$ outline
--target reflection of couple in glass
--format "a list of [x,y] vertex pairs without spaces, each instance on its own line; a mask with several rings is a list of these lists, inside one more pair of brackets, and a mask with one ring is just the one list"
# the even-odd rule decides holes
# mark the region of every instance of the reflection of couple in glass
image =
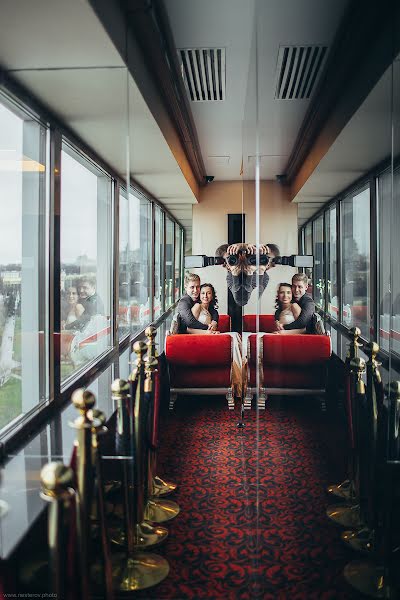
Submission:
[[61,328],[68,330],[82,330],[90,320],[92,316],[99,314],[104,315],[104,306],[102,301],[96,291],[96,280],[94,276],[84,276],[79,280],[73,281],[66,287],[64,301],[62,306],[61,323]]
[[292,284],[286,283],[280,283],[278,287],[275,317],[276,329],[275,334],[287,334],[314,333],[313,317],[315,310],[315,304],[312,298],[306,294],[308,286],[308,279],[306,275],[302,273],[293,275]]

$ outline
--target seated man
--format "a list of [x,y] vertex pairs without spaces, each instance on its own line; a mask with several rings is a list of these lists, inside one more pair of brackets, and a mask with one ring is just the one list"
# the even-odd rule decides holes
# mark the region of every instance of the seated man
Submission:
[[283,324],[279,322],[276,323],[278,333],[290,332],[292,330],[301,330],[305,328],[305,333],[315,333],[314,328],[314,322],[315,304],[311,296],[307,295],[306,291],[308,287],[308,277],[303,273],[296,273],[292,279],[292,292],[294,301],[298,304],[301,309],[299,316],[292,322],[287,324]]
[[210,312],[212,320],[210,324],[208,325],[201,322],[195,318],[191,310],[195,303],[197,303],[199,299],[200,289],[200,276],[190,273],[185,276],[185,287],[186,293],[180,300],[178,304],[178,312],[180,319],[180,324],[178,333],[186,333],[188,328],[206,331],[210,333],[214,333],[217,331],[218,323],[218,313],[215,308],[210,308]]
[[[274,264],[270,261],[266,264],[260,264],[257,274],[257,266],[249,263],[249,256],[257,253],[256,245],[239,243],[230,245],[225,244],[220,246],[216,249],[215,255],[225,258],[225,264],[221,265],[228,270],[226,279],[228,287],[231,291],[236,304],[240,306],[245,306],[248,302],[253,289],[258,288],[260,297],[269,283],[269,276],[267,272]],[[274,244],[267,244],[260,246],[260,255],[268,255],[272,257],[279,255],[279,248]],[[237,265],[230,265],[227,259],[230,255],[237,255]]]

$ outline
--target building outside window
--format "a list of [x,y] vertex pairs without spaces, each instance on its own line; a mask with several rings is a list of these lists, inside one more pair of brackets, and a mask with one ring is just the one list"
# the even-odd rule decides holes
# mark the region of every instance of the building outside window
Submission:
[[61,162],[61,328],[61,379],[63,380],[96,358],[111,347],[111,315],[112,231],[112,179],[92,163],[84,158],[67,144],[63,143]]
[[47,130],[27,113],[0,95],[0,186],[1,208],[0,235],[0,429],[23,416],[48,397],[46,356],[48,328],[48,261],[48,203],[46,197],[47,187]]
[[166,232],[165,255],[165,304],[166,311],[174,302],[174,271],[175,267],[174,262],[174,223],[166,216]]
[[174,281],[175,285],[174,289],[175,291],[175,301],[178,301],[181,295],[182,290],[181,289],[181,262],[182,240],[182,231],[180,227],[175,223],[175,277]]
[[151,274],[151,245],[152,241],[151,228],[151,205],[149,201],[141,197],[140,198],[131,192],[129,195],[129,229],[130,251],[130,295],[131,317],[131,332],[133,333],[144,327],[152,321],[150,288]]
[[164,213],[159,207],[155,205],[154,208],[155,221],[154,226],[155,230],[154,249],[154,320],[161,316],[163,309],[163,288],[162,284],[163,278],[163,257],[164,235]]
[[362,334],[368,338],[370,337],[370,278],[369,274],[370,264],[370,195],[369,186],[357,193],[346,197],[342,203],[342,236],[342,291],[343,297],[342,322],[349,327],[358,326],[361,330]]
[[324,267],[324,250],[323,227],[323,217],[322,215],[313,221],[314,231],[313,239],[314,247],[314,286],[313,295],[316,305],[323,309],[325,308],[325,290]]
[[129,232],[129,202],[125,189],[120,189],[119,200],[119,297],[118,320],[118,335],[120,339],[130,333],[131,316],[130,297],[130,255]]
[[325,221],[326,225],[326,264],[327,282],[326,289],[328,314],[336,320],[338,319],[339,307],[339,301],[337,285],[337,238],[336,215],[337,213],[336,206],[332,206],[326,213]]

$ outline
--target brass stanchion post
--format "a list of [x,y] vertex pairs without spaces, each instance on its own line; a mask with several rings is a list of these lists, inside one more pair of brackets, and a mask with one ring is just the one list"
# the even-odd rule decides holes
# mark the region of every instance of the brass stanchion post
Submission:
[[71,468],[67,467],[62,462],[51,462],[44,466],[41,471],[42,490],[40,494],[41,498],[50,503],[48,517],[49,566],[49,570],[51,578],[50,587],[51,592],[60,600],[64,598],[67,584],[66,569],[68,562],[67,552],[68,544],[68,538],[71,528],[71,505],[75,498],[75,492],[73,488],[74,474]]
[[[350,373],[356,377],[355,392],[352,404],[352,410],[353,432],[354,437],[353,460],[354,485],[357,497],[359,497],[359,446],[360,442],[359,435],[359,404],[365,401],[365,387],[362,376],[365,371],[365,360],[358,356],[355,356],[350,359],[349,363]],[[328,507],[326,513],[328,517],[337,524],[348,528],[361,529],[363,525],[360,516],[360,506],[358,502],[351,504],[332,505]]]
[[[150,495],[155,497],[168,495],[176,490],[177,484],[165,480],[158,476],[156,472],[157,466],[157,454],[156,449],[150,446],[149,455],[149,471],[152,478],[152,485]],[[148,339],[147,344],[148,351],[147,355],[148,359],[153,358],[158,359],[158,354],[156,348],[155,338],[156,334],[156,327],[150,326],[146,329],[145,333]],[[156,410],[155,403],[156,401],[156,381],[154,384],[154,398],[152,406],[153,411]],[[160,410],[158,406],[157,410]]]
[[[140,428],[136,423],[137,418],[141,416],[140,411],[134,412],[134,420],[132,428],[132,408],[129,404],[131,400],[129,392],[129,383],[121,379],[114,381],[112,386],[113,398],[117,405],[117,447],[123,459],[123,498],[125,521],[125,532],[126,552],[113,556],[113,575],[114,587],[120,591],[131,591],[143,589],[156,585],[169,574],[169,563],[163,558],[155,554],[137,552],[135,544],[138,540],[138,526],[143,524],[143,505],[144,483],[140,478],[140,464],[142,460],[142,449],[140,441],[136,442],[136,436],[143,434]],[[137,372],[138,379],[137,388],[139,395],[144,386],[140,384],[140,368]]]
[[377,510],[380,515],[374,537],[375,562],[369,561],[353,561],[344,568],[344,575],[349,584],[359,591],[373,598],[394,600],[399,598],[400,591],[394,583],[395,579],[395,573],[398,569],[398,564],[395,564],[394,557],[398,545],[393,536],[393,518],[394,506],[397,502],[398,487],[400,482],[400,448],[398,444],[399,440],[400,412],[400,381],[394,381],[385,389],[389,402],[388,414],[389,418],[386,433],[385,456],[383,461],[384,467],[384,494],[379,494],[380,504]]
[[362,411],[360,415],[360,450],[359,454],[360,492],[360,507],[361,519],[366,525],[357,531],[350,530],[343,532],[341,536],[342,540],[355,550],[366,553],[371,553],[374,549],[374,535],[378,526],[377,519],[378,489],[380,484],[381,470],[378,465],[379,460],[378,439],[378,422],[383,401],[383,389],[381,377],[379,370],[380,365],[376,359],[379,349],[378,343],[370,342],[365,346],[365,351],[369,357],[367,364],[367,388],[366,403],[361,407]]
[[106,518],[103,477],[99,443],[99,436],[108,431],[105,426],[106,418],[104,413],[97,409],[92,409],[91,413],[93,425],[92,432],[92,440],[93,462],[95,470],[96,482],[96,498],[97,516],[100,527],[102,551],[102,559],[104,572],[103,577],[107,600],[113,600],[114,596],[112,580],[112,567]]
[[328,492],[344,500],[349,501],[354,498],[355,459],[354,436],[354,417],[353,380],[354,378],[350,371],[350,362],[354,359],[358,358],[359,354],[359,349],[362,345],[358,340],[361,334],[361,330],[357,327],[349,329],[352,339],[349,344],[348,351],[345,362],[346,372],[346,400],[350,447],[350,453],[348,465],[348,470],[349,478],[338,484],[330,485],[327,489]]
[[94,474],[92,444],[92,427],[99,425],[98,421],[91,420],[87,414],[95,405],[95,397],[90,391],[79,389],[72,394],[72,402],[80,414],[71,425],[76,429],[77,460],[76,465],[77,493],[77,535],[80,558],[79,562],[81,570],[81,576],[80,580],[82,597],[86,599],[90,598],[90,570],[91,566],[90,555],[90,515],[92,504],[94,484]]
[[[138,511],[134,504],[131,492],[133,486],[139,486],[143,485],[137,477],[136,452],[131,440],[125,435],[126,431],[132,430],[129,402],[130,403],[129,384],[123,380],[116,379],[112,386],[113,398],[117,408],[117,439],[116,443],[117,451],[123,456],[130,457],[134,456],[133,468],[127,459],[122,461],[124,505],[131,507],[130,511],[125,512],[125,529],[118,526],[111,528],[112,541],[121,546],[130,543],[126,536],[127,531],[132,532],[132,546],[138,548],[153,547],[163,542],[168,537],[168,531],[165,527],[154,526],[144,520],[144,510]],[[135,517],[132,511],[135,510]]]

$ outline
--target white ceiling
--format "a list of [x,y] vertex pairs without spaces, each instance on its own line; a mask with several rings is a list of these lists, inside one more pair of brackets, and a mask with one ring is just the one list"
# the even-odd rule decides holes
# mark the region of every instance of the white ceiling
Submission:
[[[394,65],[394,72],[389,68],[339,135],[327,153],[321,160],[313,173],[293,200],[299,204],[298,216],[300,226],[327,202],[369,171],[375,166],[390,156],[392,151],[392,105],[396,112],[394,122],[398,121],[400,107],[398,103],[392,101],[392,76],[396,82],[400,80],[400,65],[397,61]],[[394,136],[394,155],[398,155],[399,149],[399,138]]]
[[121,176],[126,176],[128,148],[130,174],[157,199],[161,201],[186,228],[188,243],[191,238],[191,205],[197,202],[170,149],[128,71],[89,5],[81,0],[34,0],[3,0],[1,8],[0,35],[0,64],[52,111]]
[[[258,69],[258,117],[257,130],[260,135],[261,175],[262,179],[274,179],[276,175],[282,173],[292,150],[310,100],[274,100],[276,64],[280,45],[305,45],[324,44],[330,46],[348,0],[261,0],[164,0],[177,48],[208,48],[221,47],[226,48],[226,100],[218,102],[190,102],[207,174],[214,175],[216,180],[236,180],[240,178],[243,147],[245,148],[244,165],[244,176],[253,172],[251,166],[246,170],[253,139],[255,127],[248,127],[248,112],[254,112],[256,91],[254,81],[248,87],[248,77],[257,59]],[[255,10],[258,29],[257,44],[252,47]],[[230,157],[224,160],[212,157]]]

